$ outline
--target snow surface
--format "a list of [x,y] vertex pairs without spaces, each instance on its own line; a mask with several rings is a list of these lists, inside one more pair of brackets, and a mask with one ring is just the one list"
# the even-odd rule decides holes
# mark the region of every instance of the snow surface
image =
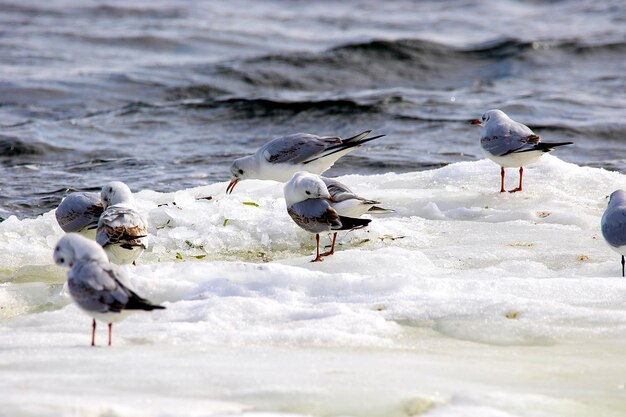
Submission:
[[[96,348],[89,348],[90,320],[71,303],[64,290],[65,272],[52,264],[52,248],[62,234],[52,211],[35,219],[8,218],[0,226],[0,416],[413,416],[626,416],[626,287],[618,257],[603,241],[598,224],[612,190],[626,187],[626,178],[618,173],[573,165],[548,155],[525,171],[525,192],[499,194],[499,167],[487,160],[459,163],[425,172],[339,178],[357,192],[397,211],[375,217],[368,229],[339,233],[339,252],[322,263],[313,264],[314,238],[293,223],[286,212],[281,183],[245,180],[230,197],[225,195],[226,182],[164,195],[148,190],[137,193],[138,208],[149,215],[150,245],[135,267],[126,267],[140,294],[168,308],[151,314],[137,314],[114,326],[113,347],[106,347],[106,326],[99,325]],[[515,170],[507,170],[508,189],[518,180]],[[213,200],[195,200],[210,194]],[[176,205],[158,206],[175,200]]]

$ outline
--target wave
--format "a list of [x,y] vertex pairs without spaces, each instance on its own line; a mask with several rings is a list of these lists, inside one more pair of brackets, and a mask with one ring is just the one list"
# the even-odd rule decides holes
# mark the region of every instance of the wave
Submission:
[[626,52],[626,42],[622,41],[618,42],[612,42],[597,44],[591,44],[578,41],[566,41],[558,44],[553,47],[573,54],[609,53],[623,56]]
[[81,10],[86,13],[98,17],[108,17],[113,18],[134,17],[158,19],[170,19],[183,17],[186,13],[181,9],[173,7],[158,8],[132,7],[127,5],[123,6],[108,4],[104,5],[90,6],[85,7]]
[[578,41],[565,41],[550,43],[540,43],[508,38],[503,38],[467,47],[456,47],[419,39],[376,40],[339,46],[318,53],[302,52],[270,55],[222,64],[215,69],[213,75],[218,78],[226,78],[225,84],[232,84],[232,80],[256,88],[270,88],[315,91],[341,90],[363,88],[409,87],[425,89],[451,89],[470,86],[478,82],[489,83],[499,79],[518,75],[544,65],[546,54],[554,67],[571,65],[571,54],[612,53],[618,58],[626,48],[624,43],[614,43],[593,45]]
[[271,116],[277,113],[290,113],[295,114],[308,111],[313,111],[337,114],[353,114],[371,112],[377,112],[377,104],[361,104],[351,100],[345,99],[312,100],[294,101],[282,101],[273,99],[261,98],[228,98],[226,99],[219,99],[207,100],[200,102],[189,102],[183,103],[180,105],[189,108],[218,108],[227,109],[235,113],[239,113],[248,117],[256,117]]
[[57,147],[40,142],[28,142],[13,136],[4,135],[0,135],[0,158],[12,158],[23,156],[44,155],[55,152],[59,152],[64,149]]
[[76,40],[90,44],[100,46],[107,46],[119,48],[132,48],[141,49],[152,52],[155,51],[163,52],[170,51],[184,51],[189,48],[184,42],[160,36],[147,34],[134,36],[102,36],[68,33],[57,34],[57,35],[72,40]]
[[478,80],[485,81],[509,76],[513,73],[506,61],[524,54],[532,47],[530,43],[507,39],[470,49],[463,49],[418,39],[402,39],[398,40],[377,40],[340,46],[318,53],[295,53],[271,55],[222,64],[215,69],[214,76],[223,79],[225,84],[232,85],[232,81],[256,88],[286,89],[308,91],[342,91],[348,89],[407,87],[427,89],[450,89],[473,85]]

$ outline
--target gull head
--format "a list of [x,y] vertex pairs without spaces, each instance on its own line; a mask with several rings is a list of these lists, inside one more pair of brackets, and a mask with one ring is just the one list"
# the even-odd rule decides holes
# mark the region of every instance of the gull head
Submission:
[[227,188],[227,194],[232,193],[237,183],[248,178],[250,178],[254,171],[254,156],[248,156],[240,158],[234,160],[230,168],[231,172],[231,180]]
[[485,126],[491,122],[498,121],[507,120],[510,118],[504,112],[498,109],[491,109],[486,112],[482,115],[481,119],[476,119],[471,121],[470,124],[475,125],[481,126]]
[[316,199],[320,198],[327,199],[332,199],[325,184],[321,178],[317,175],[302,171],[299,172],[295,173],[291,180],[285,185],[284,192],[287,205],[290,206],[293,204],[304,201],[308,199]]
[[76,233],[68,233],[60,239],[57,243],[53,253],[54,262],[58,265],[63,267],[72,268],[77,261],[82,260],[98,260],[108,262],[108,259],[102,247],[95,242]]
[[626,205],[626,191],[619,189],[618,189],[611,194],[609,198],[609,202],[608,204],[609,206],[614,205]]
[[127,185],[122,182],[118,181],[113,181],[108,183],[102,188],[101,193],[101,198],[103,205],[105,209],[111,205],[122,204],[134,204],[134,198],[130,189]]

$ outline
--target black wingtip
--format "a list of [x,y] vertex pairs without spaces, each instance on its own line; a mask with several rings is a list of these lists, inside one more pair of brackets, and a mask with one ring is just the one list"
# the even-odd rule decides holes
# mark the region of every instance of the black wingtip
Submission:
[[159,310],[165,309],[166,307],[160,305],[152,304],[150,301],[139,296],[135,293],[131,292],[128,303],[124,307],[124,309],[131,310],[142,310],[146,311]]
[[574,142],[540,142],[532,149],[537,150],[542,150],[546,152],[548,152],[552,150],[557,147],[574,144],[572,143]]

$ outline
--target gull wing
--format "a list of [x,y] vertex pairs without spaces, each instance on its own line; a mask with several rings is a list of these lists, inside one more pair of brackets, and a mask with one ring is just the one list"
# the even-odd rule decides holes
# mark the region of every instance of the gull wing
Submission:
[[261,148],[263,157],[270,163],[293,163],[291,164],[303,163],[323,153],[325,150],[334,145],[341,144],[342,140],[338,137],[322,137],[305,133],[299,133],[291,135],[277,138],[269,142]]
[[79,232],[85,228],[92,229],[96,228],[100,217],[103,211],[103,207],[98,193],[77,192],[69,195],[61,202],[55,211],[55,216],[60,227],[67,233],[74,232]]
[[310,199],[291,205],[288,209],[288,213],[297,225],[306,230],[312,233],[319,233],[341,227],[341,222],[339,219],[339,215],[335,209],[333,209],[328,201],[324,199]]

